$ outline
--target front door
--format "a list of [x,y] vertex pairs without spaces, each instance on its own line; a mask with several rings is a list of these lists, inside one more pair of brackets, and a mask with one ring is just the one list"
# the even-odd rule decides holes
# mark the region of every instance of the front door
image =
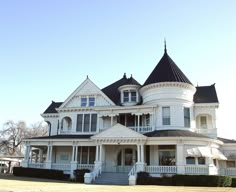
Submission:
[[132,148],[124,148],[120,150],[117,156],[117,163],[116,172],[129,172],[132,167],[136,162],[137,158],[137,154],[136,149]]

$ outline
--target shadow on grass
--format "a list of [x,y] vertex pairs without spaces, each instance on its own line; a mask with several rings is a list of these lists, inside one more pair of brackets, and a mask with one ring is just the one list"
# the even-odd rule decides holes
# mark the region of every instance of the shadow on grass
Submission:
[[59,183],[68,183],[68,184],[72,183],[76,183],[77,182],[73,182],[65,180],[59,180],[45,179],[41,178],[27,177],[15,176],[11,174],[0,174],[0,179],[2,180],[6,179],[5,180],[21,181],[36,182],[44,182]]

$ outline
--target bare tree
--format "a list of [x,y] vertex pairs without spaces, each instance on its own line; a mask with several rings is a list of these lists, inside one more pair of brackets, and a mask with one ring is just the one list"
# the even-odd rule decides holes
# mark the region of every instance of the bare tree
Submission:
[[32,127],[27,127],[25,122],[24,121],[20,121],[16,123],[13,121],[7,121],[4,125],[2,129],[0,131],[0,135],[2,136],[2,140],[0,143],[0,150],[1,154],[8,155],[22,155],[23,153],[23,140],[24,138],[28,138],[40,136],[43,136],[47,134],[47,126],[41,123],[36,123],[31,126]]

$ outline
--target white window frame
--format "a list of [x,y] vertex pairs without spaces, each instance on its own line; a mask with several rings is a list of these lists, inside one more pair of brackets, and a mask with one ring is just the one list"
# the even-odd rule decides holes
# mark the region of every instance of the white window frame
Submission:
[[[184,127],[189,128],[191,127],[191,118],[190,115],[191,117],[190,112],[190,108],[188,107],[184,107]],[[186,116],[186,110],[188,110],[188,116]]]
[[[201,115],[199,119],[199,124],[201,129],[207,129],[208,127],[208,123],[207,116],[205,115]],[[206,120],[205,124],[202,124],[202,118],[205,118],[205,122]]]
[[[171,125],[171,111],[169,106],[163,106],[162,109],[162,125],[166,126]],[[163,113],[165,113],[165,109],[168,109],[168,113],[170,114],[167,115]],[[168,123],[166,123],[166,120],[168,120]]]

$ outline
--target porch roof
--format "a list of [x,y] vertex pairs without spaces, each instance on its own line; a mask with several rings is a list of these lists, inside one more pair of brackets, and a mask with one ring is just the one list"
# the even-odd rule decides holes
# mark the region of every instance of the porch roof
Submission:
[[191,131],[183,130],[157,130],[143,134],[148,137],[191,137],[206,138],[210,138],[206,136],[201,134],[196,133]]
[[65,134],[67,135],[57,135],[47,136],[39,137],[27,138],[27,140],[30,139],[28,140],[33,139],[43,139],[41,140],[46,139],[88,139],[93,135],[71,135]]

